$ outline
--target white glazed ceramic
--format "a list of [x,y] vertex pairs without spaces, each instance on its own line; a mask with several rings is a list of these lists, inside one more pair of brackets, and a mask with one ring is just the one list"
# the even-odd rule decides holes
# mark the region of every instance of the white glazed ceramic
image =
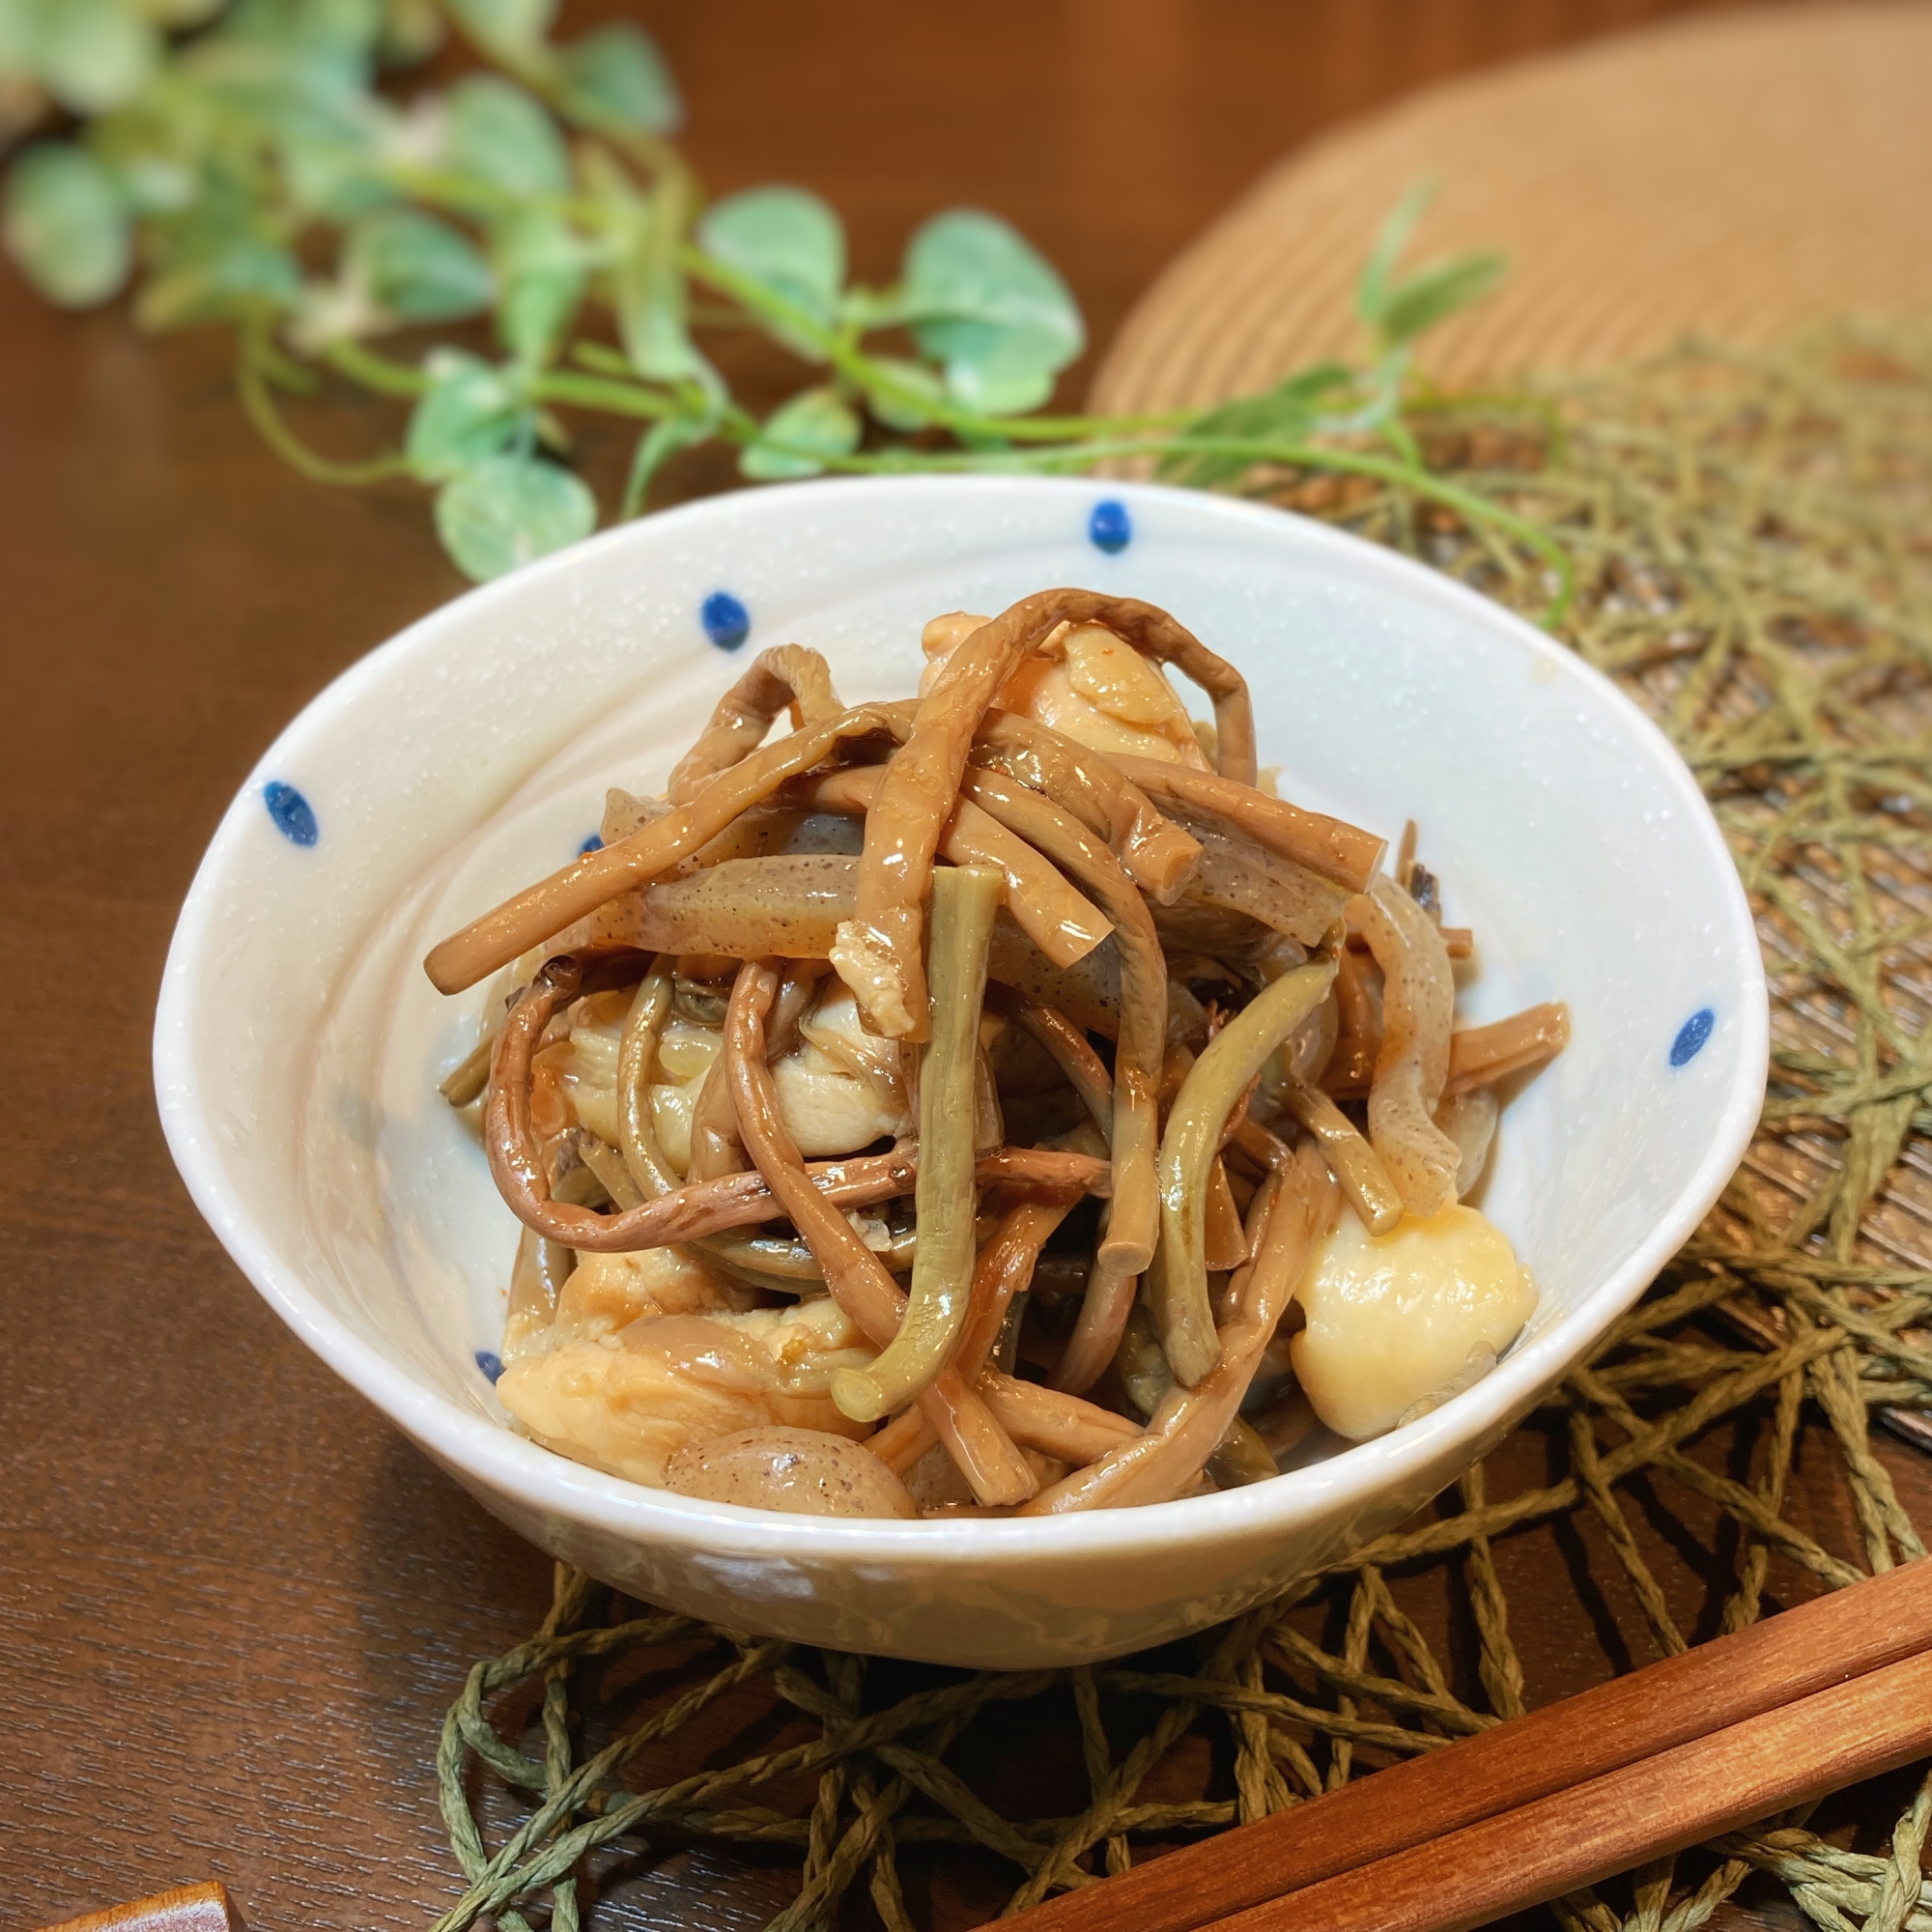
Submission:
[[[170,1147],[194,1198],[242,1269],[301,1338],[489,1507],[546,1549],[648,1600],[759,1633],[966,1665],[1026,1666],[1112,1656],[1233,1614],[1401,1520],[1495,1442],[1637,1296],[1712,1203],[1745,1150],[1764,1091],[1768,1012],[1757,944],[1734,869],[1690,777],[1661,735],[1605,679],[1483,598],[1378,548],[1271,510],[1193,494],[1063,480],[929,479],[815,483],[730,496],[652,517],[465,596],[363,660],[310,705],[270,751],[222,821],[181,915],[156,1016],[156,1084]],[[1187,1502],[1043,1520],[825,1521],[687,1500],[582,1468],[512,1434],[478,1359],[497,1347],[515,1230],[474,1144],[434,1087],[474,1039],[485,990],[443,1002],[415,964],[433,939],[572,855],[598,823],[605,785],[654,790],[742,662],[708,639],[736,598],[752,619],[748,649],[790,639],[823,648],[848,701],[913,689],[922,621],[1068,582],[1160,603],[1250,676],[1264,760],[1281,766],[1285,794],[1391,835],[1415,815],[1451,921],[1477,928],[1482,968],[1463,1006],[1478,1021],[1551,996],[1571,1003],[1573,1044],[1510,1103],[1483,1199],[1541,1285],[1535,1319],[1493,1375],[1429,1416],[1262,1485]]]

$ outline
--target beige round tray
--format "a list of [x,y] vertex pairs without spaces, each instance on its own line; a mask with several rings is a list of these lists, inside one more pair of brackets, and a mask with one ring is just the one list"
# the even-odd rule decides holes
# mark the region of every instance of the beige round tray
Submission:
[[1437,87],[1309,145],[1282,162],[1165,271],[1130,317],[1094,383],[1093,407],[1107,413],[1205,405],[1264,387],[1309,359],[1360,347],[1351,308],[1354,276],[1380,222],[1410,182],[1434,172],[1441,185],[1411,256],[1495,247],[1509,256],[1510,277],[1496,296],[1426,339],[1422,364],[1442,381],[1464,382],[1533,368],[1590,368],[1660,347],[1691,328],[1741,342],[1766,339],[1815,313],[1932,301],[1932,5],[1836,4],[1698,16]]

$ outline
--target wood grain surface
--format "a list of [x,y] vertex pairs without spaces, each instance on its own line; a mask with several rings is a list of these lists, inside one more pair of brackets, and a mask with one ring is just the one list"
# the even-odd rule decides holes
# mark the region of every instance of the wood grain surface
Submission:
[[[13,1716],[0,1764],[0,1928],[14,1932],[199,1879],[224,1880],[256,1928],[417,1927],[456,1890],[432,1795],[436,1729],[469,1660],[532,1629],[548,1602],[547,1565],[479,1510],[300,1348],[231,1266],[172,1173],[154,1113],[147,1049],[153,1003],[175,910],[223,806],[262,748],[299,706],[366,649],[458,590],[414,492],[334,493],[295,477],[257,444],[231,397],[221,337],[141,340],[122,314],[55,316],[0,270],[0,628],[7,734],[0,763],[0,924],[12,972],[0,1118],[0,1642]],[[1168,256],[1296,139],[1427,79],[1677,9],[1611,0],[995,0],[964,10],[924,0],[716,0],[637,10],[662,37],[691,102],[691,153],[715,189],[789,177],[823,191],[846,213],[859,273],[884,276],[916,219],[946,202],[979,201],[1017,220],[1066,270],[1103,348],[1130,300]],[[1589,1530],[1558,1524],[1498,1545],[1533,1702],[1580,1689],[1645,1658],[1640,1618]],[[679,1852],[639,1872],[602,1922],[666,1928],[756,1926],[789,1895],[776,1863]],[[1646,1549],[1688,1629],[1708,1635],[1719,1598],[1705,1570],[1710,1521],[1644,1492]],[[1002,1873],[965,1863],[923,1878],[914,1908],[938,1926],[973,1924],[1003,1897]],[[1020,1711],[993,1777],[1078,1777],[1078,1738],[1041,1735]],[[1395,1582],[1403,1605],[1451,1655],[1467,1655],[1467,1611],[1436,1576]],[[1838,1548],[1852,1545],[1849,1506],[1814,1457],[1788,1514]],[[1932,1519],[1932,1463],[1881,1442],[1908,1508]],[[736,346],[732,373],[752,399],[790,380],[783,362]],[[1536,1604],[1582,1588],[1591,1622],[1536,1619]],[[341,447],[386,433],[374,408],[329,427]],[[1546,1445],[1525,1431],[1504,1452],[1522,1476],[1539,1471]],[[701,461],[675,479],[687,495],[726,480]],[[617,445],[589,438],[588,469],[607,483]]]

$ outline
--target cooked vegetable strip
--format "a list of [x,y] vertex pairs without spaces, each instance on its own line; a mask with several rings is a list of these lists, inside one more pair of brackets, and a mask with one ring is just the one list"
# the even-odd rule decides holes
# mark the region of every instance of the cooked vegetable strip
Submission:
[[1450,1096],[1496,1080],[1555,1056],[1566,1045],[1571,1032],[1568,1006],[1560,1002],[1538,1005],[1487,1026],[1456,1032],[1450,1037],[1449,1070],[1443,1094]]
[[495,1046],[495,1033],[486,1033],[459,1065],[440,1084],[439,1091],[451,1107],[461,1108],[470,1104],[482,1095],[487,1086]]
[[1000,1334],[1014,1295],[1027,1290],[1042,1247],[1066,1216],[1077,1197],[1064,1192],[1020,1202],[1008,1210],[993,1237],[982,1250],[976,1265],[968,1318],[960,1335],[956,1359],[962,1374],[970,1378],[980,1373]]
[[[775,1194],[816,1254],[835,1300],[876,1346],[889,1346],[900,1324],[906,1299],[839,1210],[812,1186],[779,1112],[776,1091],[766,1060],[765,1019],[777,991],[777,974],[769,962],[747,962],[735,980],[727,1012],[724,1048],[745,1145]],[[943,1369],[917,1399],[981,1504],[1009,1504],[1022,1500],[1038,1487],[1030,1467],[982,1402],[951,1369]]]
[[1152,1256],[1157,1236],[1157,1208],[1152,1184],[1157,1137],[1155,1091],[1165,1041],[1168,1009],[1166,961],[1145,903],[1109,849],[1070,816],[1032,790],[992,773],[969,772],[964,781],[968,795],[1003,824],[1051,859],[1097,899],[1113,924],[1121,980],[1121,1017],[1110,1128],[1111,1153],[1118,1184],[1099,1257],[1111,1273],[1126,1277],[1140,1273]]
[[869,1027],[890,1037],[923,1038],[929,1019],[921,946],[923,917],[937,843],[953,805],[974,735],[1005,674],[1062,619],[1061,593],[1046,592],[1022,601],[955,648],[913,714],[910,728],[891,759],[867,823],[855,916],[841,926],[831,955],[835,966],[854,993]]
[[1083,1033],[1057,1009],[1043,1005],[1011,988],[988,986],[988,1005],[1010,1017],[1050,1055],[1089,1112],[1094,1123],[1105,1133],[1111,1129],[1113,1115],[1113,1084],[1111,1074]]
[[[519,1189],[504,1198],[526,1226],[554,1242],[585,1252],[625,1253],[687,1242],[769,1220],[784,1210],[760,1174],[748,1170],[679,1187],[612,1216]],[[863,1208],[907,1194],[917,1185],[918,1143],[906,1142],[889,1152],[805,1164],[804,1174],[824,1198],[841,1209]],[[1030,1185],[1055,1194],[1070,1189],[1104,1195],[1108,1184],[1108,1163],[1077,1154],[1055,1156],[1025,1149],[1001,1149],[978,1157],[975,1172],[980,1185]]]
[[[954,1367],[969,1383],[980,1374],[1005,1321],[1014,1294],[1026,1290],[1042,1246],[1056,1230],[1077,1197],[1064,1194],[1021,1202],[1008,1210],[991,1240],[982,1247],[975,1266],[969,1311],[955,1350]],[[938,1441],[937,1435],[922,1410],[911,1406],[869,1439],[868,1446],[896,1471],[904,1471]]]
[[954,648],[915,711],[910,730],[892,759],[867,824],[855,919],[842,929],[833,958],[873,1028],[891,1037],[919,1037],[926,1015],[918,912],[926,893],[935,847],[981,721],[1007,675],[1063,621],[1104,623],[1139,650],[1173,660],[1208,684],[1226,740],[1223,766],[1248,781],[1255,776],[1252,723],[1244,681],[1166,613],[1135,600],[1110,599],[1092,592],[1061,589],[1024,598]]
[[832,682],[829,667],[819,652],[793,643],[762,650],[736,684],[719,701],[702,735],[673,770],[667,794],[673,807],[690,804],[712,779],[754,752],[763,742],[779,713],[790,706],[796,727],[820,724],[843,711]]
[[859,1421],[878,1421],[929,1386],[951,1357],[966,1319],[973,1278],[977,1195],[974,1155],[975,1094],[988,941],[1004,889],[1000,872],[980,867],[948,867],[935,873],[931,885],[931,1014],[920,1079],[921,1165],[916,1195],[920,1239],[905,1315],[891,1342],[867,1370],[840,1369],[832,1377],[832,1395],[841,1411]]
[[1141,1435],[1140,1427],[1128,1418],[1087,1402],[1076,1396],[988,1369],[977,1382],[990,1411],[1014,1440],[1069,1463],[1086,1463]]
[[1225,1272],[1239,1268],[1248,1260],[1248,1243],[1224,1166],[1218,1156],[1210,1162],[1203,1205],[1204,1226],[1204,1257],[1208,1272]]
[[[616,1093],[622,1155],[639,1192],[649,1201],[679,1193],[681,1180],[657,1143],[649,1097],[660,1035],[671,1006],[674,981],[671,957],[661,955],[635,994],[621,1033]],[[738,1277],[764,1286],[790,1289],[822,1284],[823,1275],[810,1247],[803,1240],[721,1232],[771,1218],[770,1208],[718,1223],[719,1233],[707,1228],[669,1240],[691,1239],[708,1259]],[[889,1266],[909,1267],[914,1236],[895,1240],[884,1259]],[[869,1195],[870,1201],[891,1197],[890,1193]],[[762,1194],[746,1198],[762,1203]]]
[[767,746],[713,779],[691,804],[656,817],[627,838],[586,854],[492,910],[433,949],[424,963],[430,979],[444,994],[460,991],[540,945],[620,894],[644,886],[705,843],[750,807],[760,802],[786,780],[814,766],[839,742],[891,727],[878,708],[862,706]]
[[1326,994],[1336,970],[1332,958],[1322,958],[1282,975],[1220,1030],[1189,1070],[1172,1107],[1158,1163],[1162,1236],[1150,1289],[1157,1331],[1177,1379],[1191,1387],[1206,1377],[1218,1356],[1206,1267],[1204,1202],[1209,1165],[1218,1150],[1224,1125],[1237,1099],[1270,1055]]
[[1331,1173],[1341,1185],[1355,1212],[1374,1235],[1390,1233],[1403,1216],[1403,1199],[1372,1146],[1323,1092],[1291,1075],[1280,1085],[1280,1095],[1295,1119],[1314,1137]]
[[1369,1139],[1411,1214],[1426,1218],[1455,1202],[1460,1151],[1432,1120],[1446,1084],[1454,1003],[1453,973],[1437,926],[1406,891],[1384,876],[1377,878],[1369,893],[1350,902],[1350,921],[1360,925],[1384,975],[1383,1034],[1369,1097]]
[[[1056,966],[1069,967],[1099,944],[1111,929],[1106,918],[1030,844],[966,798],[958,799],[942,832],[938,854],[954,867],[976,866],[996,867],[1006,878],[1008,907],[1023,931]],[[872,805],[884,773],[881,767],[854,767],[810,782],[798,794],[816,810],[866,813]]]
[[1144,792],[1125,778],[1112,761],[1035,721],[995,708],[985,715],[968,756],[971,765],[1001,771],[1052,799],[1105,839],[1132,880],[1159,904],[1171,903],[1182,889],[1200,857],[1199,841],[1156,810]]
[[670,953],[705,952],[733,957],[824,958],[838,925],[855,903],[857,862],[847,856],[819,852],[730,859],[617,897],[563,935],[575,943],[591,946],[622,944]]
[[736,1116],[721,1053],[704,1075],[692,1113],[690,1127],[690,1151],[685,1177],[687,1186],[743,1171],[750,1165],[737,1130]]
[[1237,835],[1353,893],[1365,893],[1385,849],[1385,840],[1345,822],[1304,810],[1225,778],[1140,757],[1121,756],[1114,762],[1156,803],[1224,822]]
[[[968,754],[971,766],[1002,772],[1048,797],[1107,842],[1136,884],[1158,903],[1167,904],[1180,892],[1199,858],[1199,841],[1156,810],[1144,793],[1124,778],[1112,759],[1024,715],[992,707],[983,716]],[[885,707],[895,715],[901,741],[908,734],[919,704],[915,700]]]
[[1203,821],[1188,827],[1202,846],[1202,857],[1179,903],[1184,908],[1207,907],[1237,912],[1313,948],[1340,918],[1350,891],[1249,839],[1236,838]]
[[[738,1133],[736,1116],[721,1053],[705,1072],[692,1114],[690,1128],[690,1154],[685,1173],[686,1185],[744,1171],[750,1164]],[[798,1023],[814,998],[824,969],[814,960],[788,969],[781,983],[770,1022],[770,1049],[774,1061],[783,1055],[796,1040]]]
[[1270,1174],[1250,1210],[1248,1225],[1256,1258],[1246,1268],[1236,1319],[1221,1333],[1219,1357],[1210,1373],[1192,1388],[1177,1383],[1162,1400],[1142,1435],[1122,1445],[1037,1495],[1022,1514],[1048,1515],[1099,1507],[1122,1507],[1168,1500],[1193,1482],[1237,1418],[1239,1405],[1319,1241],[1325,1236],[1340,1203],[1337,1190],[1313,1146],[1304,1143],[1285,1175]]

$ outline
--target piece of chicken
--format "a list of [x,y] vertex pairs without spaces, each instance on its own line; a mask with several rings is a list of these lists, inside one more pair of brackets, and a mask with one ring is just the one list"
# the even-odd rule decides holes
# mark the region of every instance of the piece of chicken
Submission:
[[[999,708],[1019,713],[1102,753],[1135,755],[1208,769],[1195,729],[1163,670],[1104,626],[1064,626],[1010,674],[994,699]],[[956,611],[934,619],[925,626],[921,639],[929,661],[920,683],[923,696],[955,647],[988,619]]]

